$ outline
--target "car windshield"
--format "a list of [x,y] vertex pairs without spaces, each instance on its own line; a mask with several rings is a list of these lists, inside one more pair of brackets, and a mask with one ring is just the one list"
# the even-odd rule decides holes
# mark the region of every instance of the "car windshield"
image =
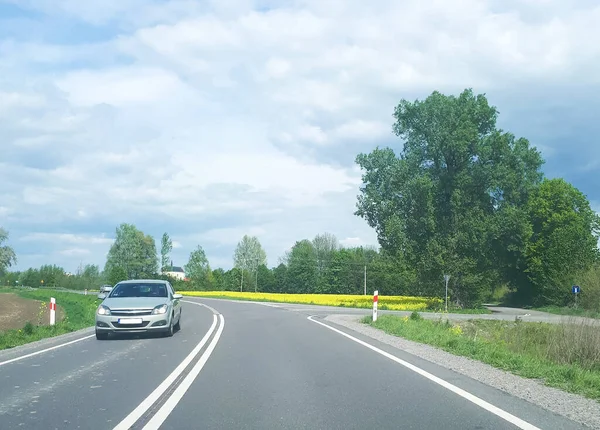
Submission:
[[125,283],[116,285],[109,295],[110,298],[119,297],[168,297],[166,284],[156,283]]

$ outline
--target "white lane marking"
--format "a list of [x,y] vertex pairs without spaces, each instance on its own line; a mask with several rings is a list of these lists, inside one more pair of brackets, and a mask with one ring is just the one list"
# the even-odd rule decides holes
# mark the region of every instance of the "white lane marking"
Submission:
[[542,430],[537,427],[497,407],[474,395],[434,375],[395,356],[335,328],[314,319],[312,315],[306,319],[323,326],[348,338],[386,357],[449,390],[510,423],[521,429],[528,430]]
[[220,314],[220,312],[210,306],[200,302],[198,302],[187,300],[180,300],[183,302],[205,307],[212,311],[215,314]]
[[[195,348],[190,353],[165,380],[145,399],[126,417],[118,424],[114,428],[113,430],[124,430],[128,429],[149,409],[171,385],[176,380],[204,346],[214,331],[217,325],[217,315],[213,315],[213,322],[209,330]],[[199,306],[205,306],[199,303],[193,303]]]
[[84,340],[95,336],[95,334],[91,335],[80,338],[61,344],[51,347],[38,351],[28,354],[21,356],[2,362],[0,362],[0,366],[1,366],[37,355],[53,350],[79,342]]
[[219,327],[215,336],[202,356],[190,372],[163,405],[155,414],[149,422],[144,426],[143,430],[158,430],[173,410],[181,400],[204,366],[215,348],[224,329],[224,319],[222,315],[219,315],[221,321]]

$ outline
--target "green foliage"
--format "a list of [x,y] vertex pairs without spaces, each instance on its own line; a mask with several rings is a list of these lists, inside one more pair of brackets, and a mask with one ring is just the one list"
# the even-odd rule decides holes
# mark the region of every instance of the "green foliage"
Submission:
[[400,262],[399,272],[410,284],[409,294],[444,296],[443,274],[450,274],[449,294],[456,306],[477,306],[503,284],[518,292],[519,303],[562,303],[567,299],[569,283],[596,260],[598,222],[585,197],[576,189],[562,180],[543,181],[541,154],[525,140],[496,128],[497,111],[484,97],[466,89],[457,97],[434,92],[423,101],[401,101],[395,110],[394,132],[405,142],[398,156],[391,148],[377,148],[369,154],[360,154],[355,161],[363,169],[363,183],[355,212],[376,230],[382,249]]
[[[257,237],[253,236],[244,235],[241,241],[238,243],[234,252],[234,267],[239,269],[241,271],[240,286],[241,290],[256,289],[257,287],[256,272],[261,265],[267,265],[267,257],[265,252]],[[244,289],[244,279],[247,285]]]
[[34,330],[34,328],[33,324],[29,321],[27,321],[23,328],[23,332],[27,335],[29,335],[33,334]]
[[39,268],[30,268],[22,272],[8,272],[3,276],[0,277],[0,285],[11,286],[59,288],[78,290],[89,289],[97,289],[105,280],[97,265],[88,264],[75,274],[68,274],[62,267],[55,265],[44,265]]
[[318,283],[318,279],[317,252],[311,241],[305,239],[295,243],[291,250],[288,266],[286,280],[286,284],[287,292],[302,293],[308,293],[314,290]]
[[170,264],[170,254],[173,248],[172,241],[169,236],[166,232],[162,234],[161,243],[161,271],[165,271],[165,270]]
[[414,311],[410,314],[410,320],[417,321],[422,319],[421,315],[418,312]]
[[592,210],[586,197],[577,189],[562,179],[545,180],[534,192],[527,205],[533,232],[526,251],[528,277],[531,285],[520,284],[519,292],[535,305],[566,305],[572,296],[569,286],[573,284],[578,275],[587,271],[598,258],[597,237],[599,226],[599,216]]
[[8,240],[9,236],[9,232],[0,227],[0,275],[4,274],[8,268],[17,263],[16,255],[13,249],[6,245],[2,245]]
[[107,280],[108,283],[113,286],[122,281],[129,279],[127,273],[125,269],[122,265],[114,265],[109,268],[107,275],[108,275]]
[[210,266],[204,250],[199,244],[196,249],[190,253],[189,260],[185,267],[187,276],[195,289],[202,290],[211,290],[214,280]]
[[105,267],[105,272],[112,273],[113,268],[118,267],[123,268],[128,279],[152,278],[158,271],[158,262],[156,248],[154,238],[137,229],[134,225],[123,223],[116,230],[116,238],[108,253],[107,260]]

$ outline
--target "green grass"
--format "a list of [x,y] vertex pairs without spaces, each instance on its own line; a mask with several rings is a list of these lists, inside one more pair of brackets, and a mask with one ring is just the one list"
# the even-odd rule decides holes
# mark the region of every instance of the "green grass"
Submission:
[[381,315],[374,324],[370,316],[364,318],[363,323],[369,324],[390,334],[437,347],[451,353],[472,358],[524,377],[538,379],[548,385],[600,401],[600,331],[597,327],[586,324],[553,324],[484,320],[472,320],[453,324],[442,320],[438,321],[425,320],[416,312],[409,317],[401,317],[390,315]]
[[[485,314],[492,314],[492,311],[486,308],[450,308],[449,306],[448,313],[461,314],[478,314],[476,315]],[[444,313],[444,309],[436,309],[432,310],[430,309],[419,311],[419,312],[438,313]]]
[[572,316],[578,316],[591,318],[600,319],[600,311],[590,310],[580,308],[551,306],[545,306],[547,307],[535,308],[535,310],[546,312],[554,314]]
[[96,296],[90,295],[82,295],[49,290],[26,290],[22,291],[11,289],[2,289],[0,292],[9,292],[14,293],[24,298],[38,300],[48,304],[51,297],[55,297],[58,305],[61,306],[65,313],[65,317],[63,321],[58,322],[53,326],[36,326],[37,321],[32,321],[26,324],[22,329],[16,330],[8,330],[4,332],[0,332],[0,350],[11,348],[39,340],[71,332],[94,325],[95,313],[98,303]]

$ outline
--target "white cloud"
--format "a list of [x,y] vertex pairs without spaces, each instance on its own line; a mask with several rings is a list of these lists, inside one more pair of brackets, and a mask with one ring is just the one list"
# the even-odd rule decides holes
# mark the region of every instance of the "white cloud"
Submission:
[[341,125],[334,131],[337,137],[344,139],[373,140],[381,139],[387,135],[391,135],[391,125],[378,121],[372,121],[357,119],[345,123]]
[[[124,221],[147,225],[158,240],[163,231],[177,230],[176,258],[186,258],[196,243],[204,244],[212,261],[230,261],[234,246],[244,233],[257,235],[263,240],[272,263],[297,240],[332,230],[345,244],[376,244],[373,230],[353,214],[361,173],[349,162],[357,152],[393,142],[391,113],[400,98],[422,98],[434,90],[454,93],[470,86],[492,98],[509,91],[520,96],[498,107],[511,126],[523,118],[527,106],[546,103],[556,88],[587,87],[587,100],[595,105],[600,79],[595,71],[600,65],[599,31],[600,7],[594,3],[522,0],[500,1],[461,0],[457,2],[382,0],[374,6],[366,2],[301,0],[282,3],[249,0],[197,2],[190,0],[163,2],[147,0],[122,1],[26,0],[15,4],[78,23],[115,31],[101,42],[64,44],[39,44],[13,38],[0,41],[3,80],[0,84],[0,137],[4,156],[0,163],[0,221],[20,234],[10,236],[21,246],[58,242],[65,245],[55,252],[68,261],[78,261],[74,250],[88,250],[100,264],[111,239],[99,236]],[[548,157],[560,154],[555,141],[556,114],[549,107],[543,121],[527,120],[540,137],[536,143]],[[563,106],[582,105],[581,100],[562,99]],[[572,132],[566,124],[560,139],[569,140]],[[534,86],[543,96],[521,95]],[[60,231],[64,234],[34,233],[30,231]]]
[[81,248],[68,248],[70,249],[65,249],[60,251],[59,254],[70,257],[72,257],[83,256],[91,254],[89,249]]
[[92,245],[109,245],[113,243],[114,239],[108,238],[104,236],[80,235],[67,233],[29,233],[20,238],[21,241],[46,242],[51,242],[63,244]]
[[148,103],[159,102],[165,98],[178,97],[191,90],[185,86],[175,74],[156,69],[136,68],[119,68],[101,72],[85,71],[73,72],[57,82],[59,88],[68,93],[70,101],[76,105],[83,105],[92,106],[104,103],[116,106],[120,106],[130,103]]
[[339,241],[340,245],[344,246],[345,247],[356,247],[365,245],[364,241],[359,237],[349,237],[342,239]]
[[246,228],[237,227],[233,228],[217,228],[209,230],[197,236],[195,239],[201,242],[209,243],[210,244],[215,243],[219,245],[231,245],[235,246],[241,239],[245,235],[260,237],[266,233],[265,228],[255,226],[254,227]]

